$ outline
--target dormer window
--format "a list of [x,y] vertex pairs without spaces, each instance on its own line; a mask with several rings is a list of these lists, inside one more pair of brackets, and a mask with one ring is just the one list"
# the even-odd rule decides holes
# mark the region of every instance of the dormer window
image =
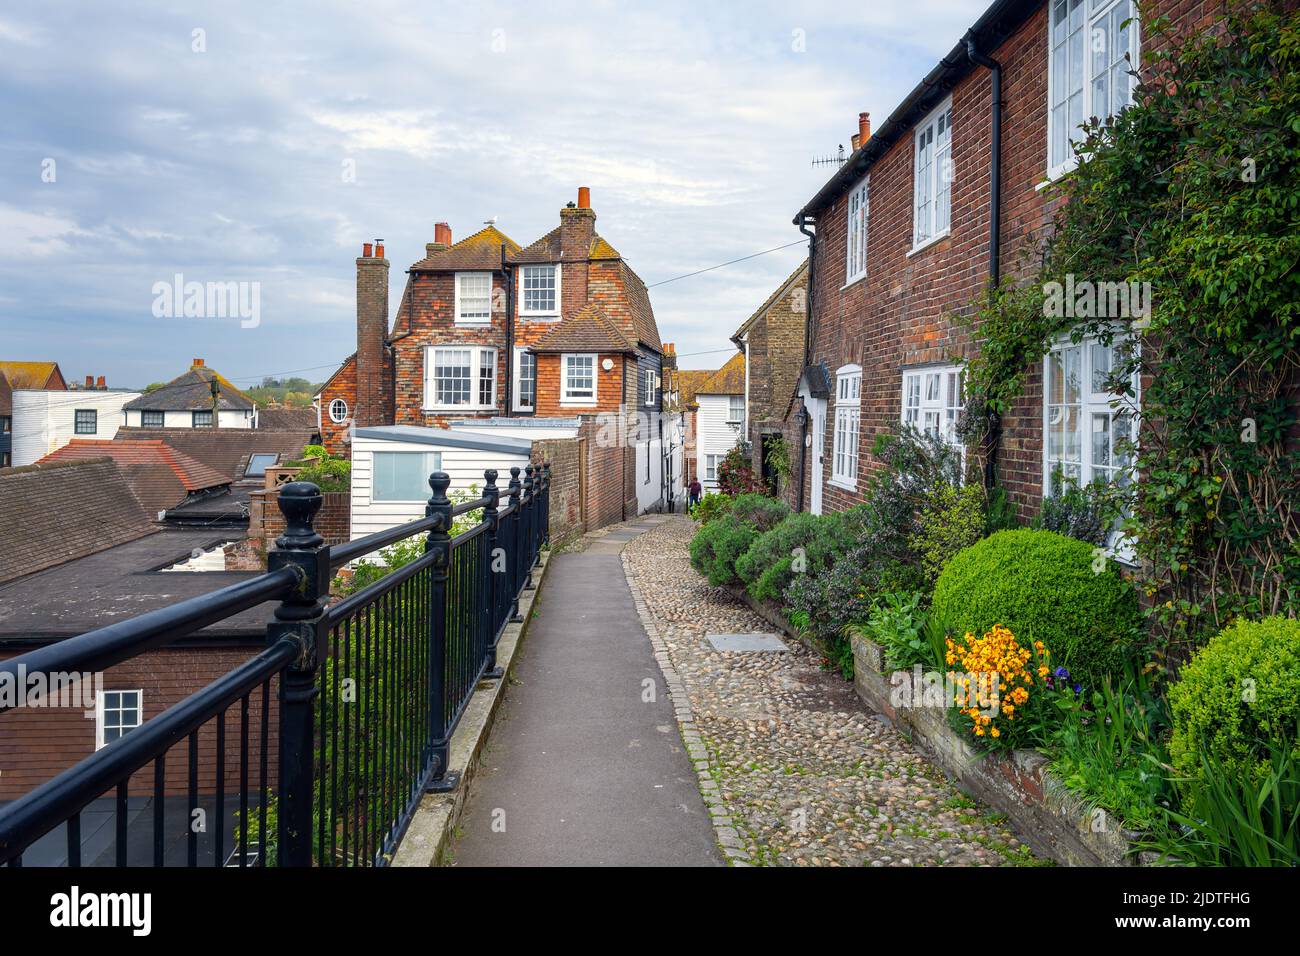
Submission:
[[556,264],[525,265],[520,269],[521,293],[520,315],[541,318],[559,317],[560,312],[560,266]]

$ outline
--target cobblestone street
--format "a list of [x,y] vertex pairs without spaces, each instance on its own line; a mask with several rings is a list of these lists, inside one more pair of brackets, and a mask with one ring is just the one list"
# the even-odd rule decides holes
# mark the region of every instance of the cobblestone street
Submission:
[[811,650],[789,639],[790,653],[716,652],[704,636],[710,633],[770,632],[772,628],[726,590],[710,587],[689,565],[688,545],[696,526],[688,518],[677,516],[626,544],[622,557],[637,606],[675,696],[676,711],[724,852],[736,864],[822,866],[1000,865],[1037,862],[1003,819],[961,792],[882,719],[866,709],[849,683],[827,669]]

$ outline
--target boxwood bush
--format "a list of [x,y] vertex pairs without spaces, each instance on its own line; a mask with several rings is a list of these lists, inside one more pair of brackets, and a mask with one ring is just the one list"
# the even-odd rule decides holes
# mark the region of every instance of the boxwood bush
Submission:
[[691,563],[695,569],[706,575],[711,585],[720,586],[737,582],[735,563],[759,536],[759,532],[753,525],[741,520],[734,513],[721,516],[703,526],[695,535],[690,544]]
[[791,513],[789,506],[782,500],[755,493],[736,495],[732,502],[730,514],[739,520],[756,528],[760,533],[770,531]]
[[1135,644],[1139,632],[1140,616],[1135,589],[1109,565],[1097,574],[1091,545],[1048,531],[1023,529],[999,532],[956,554],[939,576],[933,595],[932,611],[944,628],[957,634],[982,633],[998,623],[1006,626],[1023,639],[1044,641],[1056,661],[1070,670],[1071,680],[1091,688],[1099,687],[1106,676],[1119,673]]
[[789,515],[772,529],[758,537],[736,564],[736,575],[755,599],[777,601],[797,574],[817,575],[825,571],[838,554],[849,549],[854,541],[850,528],[854,517],[842,514],[821,516],[803,512]]
[[1219,632],[1182,669],[1179,680],[1170,690],[1173,730],[1170,749],[1173,766],[1187,777],[1197,778],[1202,772],[1202,755],[1211,755],[1230,772],[1256,784],[1265,777],[1271,764],[1270,750],[1285,742],[1300,757],[1300,621],[1277,616],[1258,621],[1241,620]]

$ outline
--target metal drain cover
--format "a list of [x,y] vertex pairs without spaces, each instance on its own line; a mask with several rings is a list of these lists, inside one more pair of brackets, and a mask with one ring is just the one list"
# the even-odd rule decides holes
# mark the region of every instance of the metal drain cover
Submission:
[[788,651],[788,648],[781,639],[774,634],[766,633],[737,633],[735,634],[707,634],[706,637],[716,650],[726,652],[777,652]]

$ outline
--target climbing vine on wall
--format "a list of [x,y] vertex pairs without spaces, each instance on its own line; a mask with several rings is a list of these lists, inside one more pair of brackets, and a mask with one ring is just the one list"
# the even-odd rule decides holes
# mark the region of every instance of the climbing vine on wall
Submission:
[[[1142,427],[1135,452],[1138,481],[1122,493],[1131,541],[1141,565],[1140,582],[1150,599],[1157,650],[1176,658],[1236,617],[1300,611],[1300,448],[1296,406],[1300,377],[1300,15],[1275,3],[1231,5],[1225,30],[1174,39],[1163,21],[1143,22],[1143,46],[1152,82],[1137,87],[1137,103],[1105,126],[1088,126],[1077,169],[1058,184],[1068,201],[1058,210],[1040,274],[1034,281],[1001,289],[977,309],[981,353],[969,365],[967,435],[979,435],[987,411],[1003,412],[1022,390],[1024,373],[1060,329],[1134,343],[1115,360],[1108,388],[1130,392],[1140,380]],[[1135,322],[1118,322],[1113,314],[1055,319],[1044,306],[1049,283],[1068,281],[1150,283],[1150,309]]]

